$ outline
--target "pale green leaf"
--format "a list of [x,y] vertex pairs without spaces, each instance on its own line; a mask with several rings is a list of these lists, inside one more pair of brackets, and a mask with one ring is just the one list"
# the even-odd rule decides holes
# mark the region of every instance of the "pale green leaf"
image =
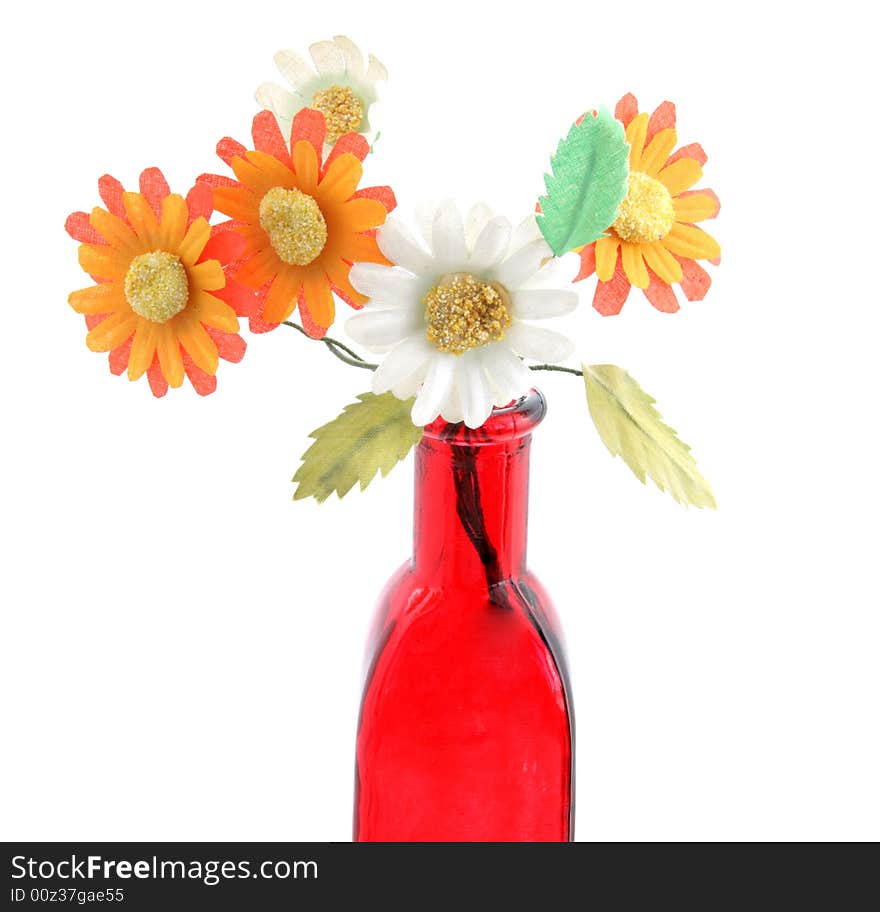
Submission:
[[545,174],[546,195],[540,199],[541,214],[537,216],[538,225],[551,249],[558,256],[584,246],[600,238],[614,222],[619,207],[627,192],[628,162],[629,149],[623,126],[603,107],[595,115],[588,112],[580,123],[572,126],[567,136],[561,140],[551,162],[551,174]]
[[584,365],[583,371],[590,414],[603,442],[612,455],[621,457],[643,484],[648,475],[662,491],[667,491],[679,502],[696,506],[716,508],[709,485],[699,472],[688,446],[676,436],[676,432],[665,424],[654,406],[654,401],[624,369],[613,365]]
[[294,500],[311,497],[322,503],[335,490],[341,499],[358,481],[363,491],[380,470],[383,477],[421,440],[423,429],[413,424],[410,416],[413,400],[400,401],[389,392],[381,395],[366,393],[358,396],[358,402],[347,405],[339,416],[310,434],[315,441],[302,457],[302,463],[292,480],[298,484],[294,494]]

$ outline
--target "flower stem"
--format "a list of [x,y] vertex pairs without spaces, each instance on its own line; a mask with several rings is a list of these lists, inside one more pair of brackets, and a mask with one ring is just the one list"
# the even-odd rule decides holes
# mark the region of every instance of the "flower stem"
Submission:
[[[374,363],[368,362],[345,344],[337,340],[326,336],[316,339],[308,334],[302,326],[292,321],[283,321],[283,325],[293,328],[311,340],[322,342],[333,355],[343,362],[352,366],[373,371],[377,369],[378,365]],[[535,371],[547,371],[568,373],[577,376],[583,376],[582,370],[551,364],[542,364],[538,365],[531,365],[529,369]]]

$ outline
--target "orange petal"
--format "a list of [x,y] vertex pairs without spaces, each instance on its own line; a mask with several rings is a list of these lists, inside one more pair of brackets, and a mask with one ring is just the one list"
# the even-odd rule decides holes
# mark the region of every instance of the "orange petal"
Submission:
[[237,332],[239,328],[238,320],[233,309],[225,302],[204,291],[195,292],[191,305],[201,323],[213,328],[227,332]]
[[688,158],[682,158],[668,165],[658,172],[657,177],[667,188],[671,196],[675,197],[695,184],[702,175],[702,167],[696,160]]
[[337,211],[345,230],[355,232],[360,232],[375,228],[383,224],[386,218],[386,209],[379,201],[362,198],[350,200],[342,205]]
[[389,266],[393,264],[382,254],[374,237],[366,234],[357,234],[344,239],[343,250],[345,259],[351,262],[370,262]]
[[140,318],[130,310],[120,310],[110,315],[89,332],[86,338],[86,344],[92,351],[101,352],[107,352],[118,347],[130,337],[135,331]]
[[140,193],[126,192],[123,195],[123,203],[127,217],[139,239],[151,249],[155,249],[159,225],[155,214],[147,201]]
[[677,142],[677,132],[670,128],[659,131],[650,142],[643,153],[639,170],[650,176],[655,176],[666,163]]
[[275,158],[288,167],[292,168],[292,162],[288,148],[279,128],[276,117],[270,111],[262,111],[253,118],[252,133],[255,149]]
[[641,245],[623,242],[621,246],[621,262],[625,273],[632,286],[643,289],[647,287],[650,280],[641,249]]
[[681,266],[672,254],[663,246],[661,241],[643,245],[642,250],[646,264],[660,279],[668,284],[681,281],[682,275]]
[[638,114],[638,105],[636,97],[631,93],[626,93],[618,102],[615,108],[615,118],[627,127],[630,123]]
[[225,278],[221,265],[215,260],[209,260],[190,267],[188,271],[191,284],[194,290],[213,291],[222,288],[225,284]]
[[[177,249],[178,255],[185,266],[191,267],[199,260],[211,236],[211,227],[205,218],[199,217],[191,223]],[[230,234],[232,232],[224,232]]]
[[664,101],[655,110],[651,115],[648,123],[647,132],[647,141],[650,141],[658,133],[663,130],[676,127],[676,112],[675,105],[669,101]]
[[710,190],[701,190],[684,193],[674,200],[675,217],[678,222],[693,223],[716,217],[720,209],[720,202],[716,194]]
[[71,306],[76,312],[83,314],[110,314],[128,305],[121,288],[117,283],[107,282],[70,293],[68,300]]
[[634,118],[626,129],[626,139],[630,146],[630,150],[629,165],[632,170],[640,170],[640,162],[644,146],[646,136],[648,120],[648,114],[644,112]]
[[227,215],[234,219],[245,222],[257,223],[259,218],[258,212],[259,202],[257,196],[243,186],[234,187],[216,187],[213,192],[214,206],[218,211]]
[[356,156],[349,154],[344,154],[336,158],[327,170],[315,195],[320,203],[339,203],[350,199],[356,190],[362,175],[362,164]]
[[258,168],[251,160],[252,152],[245,157],[234,157],[231,166],[238,180],[248,189],[260,198],[273,186],[271,179]]
[[131,261],[131,257],[107,245],[94,245],[82,244],[78,250],[78,258],[81,266],[90,276],[111,280],[123,280],[128,267]]
[[258,289],[276,276],[282,268],[282,263],[275,252],[271,247],[266,247],[253,256],[235,271],[234,276],[235,280],[254,290]]
[[187,309],[175,318],[175,330],[182,346],[185,351],[199,368],[209,374],[215,374],[218,364],[218,354],[216,346],[194,313]]
[[293,170],[274,157],[264,152],[255,151],[247,153],[247,160],[258,168],[263,175],[263,186],[269,187],[280,186],[287,188],[293,188],[297,186],[297,179]]
[[313,146],[308,141],[300,140],[293,146],[293,157],[294,169],[299,187],[305,194],[314,195],[318,184],[319,174],[318,158]]
[[149,247],[138,238],[124,220],[96,206],[89,217],[90,223],[107,243],[132,257],[147,251]]
[[330,286],[326,276],[310,271],[303,279],[303,290],[299,302],[301,319],[308,334],[314,338],[321,338],[334,320],[335,310],[334,302]]
[[163,199],[170,194],[170,188],[163,174],[159,169],[154,167],[145,170],[141,173],[139,181],[140,191],[152,208],[157,218],[161,216]]
[[157,354],[162,374],[169,385],[174,388],[179,388],[182,384],[184,376],[184,368],[177,334],[172,325],[166,323],[161,326],[157,338]]
[[274,278],[265,301],[262,316],[267,323],[277,324],[287,319],[294,311],[297,305],[297,298],[302,283],[299,271],[291,270],[285,270]]
[[617,260],[617,251],[620,244],[619,238],[615,235],[609,235],[596,241],[595,250],[596,272],[599,280],[605,282],[612,278]]
[[660,242],[671,252],[676,255],[692,259],[711,259],[720,256],[720,247],[715,239],[699,227],[675,223],[667,235]]
[[158,325],[148,320],[140,320],[135,333],[128,364],[128,374],[129,380],[137,380],[146,372],[153,360],[156,348],[156,341]]
[[674,292],[671,287],[652,273],[648,287],[644,290],[646,296],[651,304],[659,311],[669,313],[673,313],[679,310],[680,306]]
[[162,200],[161,209],[161,219],[157,236],[157,244],[159,248],[169,252],[176,253],[186,233],[188,216],[188,209],[184,198],[177,194],[170,194]]
[[357,309],[363,307],[369,299],[355,290],[351,284],[349,278],[350,266],[343,261],[337,260],[326,266],[326,272],[335,292],[348,304]]

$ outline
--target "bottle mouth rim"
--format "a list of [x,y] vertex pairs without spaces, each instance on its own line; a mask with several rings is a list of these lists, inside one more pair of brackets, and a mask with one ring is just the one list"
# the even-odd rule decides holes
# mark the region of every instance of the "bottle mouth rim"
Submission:
[[526,436],[543,420],[547,409],[545,396],[537,389],[533,388],[527,393],[503,406],[494,408],[486,422],[478,428],[473,429],[466,426],[463,422],[451,423],[440,417],[424,428],[424,437],[458,445],[473,446],[489,445]]

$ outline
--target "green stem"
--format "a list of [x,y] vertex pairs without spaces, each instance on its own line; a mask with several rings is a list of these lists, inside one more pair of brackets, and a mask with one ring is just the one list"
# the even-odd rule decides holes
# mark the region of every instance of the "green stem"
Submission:
[[[345,344],[335,339],[326,336],[319,339],[310,336],[302,326],[292,321],[283,321],[283,325],[293,328],[311,340],[322,342],[334,356],[345,363],[355,367],[371,370],[375,370],[379,365],[368,362]],[[583,372],[577,369],[551,364],[530,365],[530,370],[541,371],[561,372],[583,377]]]

